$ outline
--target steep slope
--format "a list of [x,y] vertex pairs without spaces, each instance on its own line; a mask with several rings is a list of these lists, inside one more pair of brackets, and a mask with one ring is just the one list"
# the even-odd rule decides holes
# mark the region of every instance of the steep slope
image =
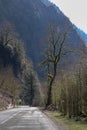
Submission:
[[82,30],[76,27],[77,32],[81,35],[87,45],[87,34]]
[[[67,36],[67,41],[70,45],[72,49],[72,50],[80,48],[84,50],[85,50],[85,45],[84,41],[77,32],[68,18],[60,11],[58,7],[57,7],[51,3],[46,1],[47,0],[15,0],[17,1],[11,0],[0,0],[0,22],[2,22],[6,20],[11,22],[10,23],[14,26],[15,26],[16,30],[19,34],[22,40],[24,41],[27,54],[32,60],[35,68],[38,73],[39,73],[38,63],[43,59],[44,45],[47,42],[44,42],[48,34],[48,29],[50,24],[51,24],[55,25],[58,32],[64,32],[67,30],[69,31],[68,38]],[[67,58],[70,59],[72,63],[76,61],[76,56],[73,56],[73,58]],[[40,73],[41,75],[41,72]]]
[[[30,93],[29,97],[28,95],[27,98],[28,100],[31,99],[32,92],[31,91],[31,86],[33,91],[34,95],[32,98],[32,100],[31,104],[37,104],[42,102],[40,102],[41,96],[41,88],[40,83],[36,74],[34,70],[32,65],[31,60],[27,60],[26,56],[21,40],[16,36],[14,31],[13,30],[13,29],[9,23],[4,23],[0,29],[0,108],[6,108],[8,104],[13,104],[17,103],[18,99],[22,99],[24,100],[20,102],[23,103],[25,103],[25,99],[20,97],[24,97],[25,94],[26,97],[25,88],[26,86],[26,90],[29,89],[28,93]],[[34,84],[32,78],[30,78],[30,73],[34,80]],[[26,80],[25,81],[26,75],[28,75]],[[22,90],[24,90],[24,93],[23,95]],[[31,80],[33,82],[30,84]],[[29,82],[28,83],[28,84],[25,83]],[[29,102],[26,103],[29,104]],[[3,107],[2,105],[3,102]]]

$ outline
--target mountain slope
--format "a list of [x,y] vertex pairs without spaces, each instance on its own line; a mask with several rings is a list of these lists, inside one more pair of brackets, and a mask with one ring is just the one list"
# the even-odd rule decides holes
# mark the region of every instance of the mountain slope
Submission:
[[81,35],[87,45],[87,34],[82,30],[78,28],[76,28],[77,32]]
[[[67,30],[69,31],[68,38],[67,36],[67,41],[70,45],[72,49],[72,50],[81,48],[81,49],[85,50],[85,45],[84,41],[77,32],[74,28],[73,25],[67,17],[54,5],[44,0],[15,0],[17,1],[11,0],[0,0],[0,22],[6,21],[6,20],[10,22],[14,27],[15,25],[16,30],[20,36],[23,41],[24,41],[27,55],[32,59],[34,66],[36,70],[39,73],[38,63],[43,59],[44,45],[45,44],[46,44],[45,40],[48,35],[48,29],[50,24],[51,24],[55,25],[58,32],[64,32]],[[72,61],[72,64],[76,58],[76,56],[72,56],[74,57],[69,59]],[[41,75],[41,72],[40,73]]]
[[[33,68],[32,64],[30,60],[27,60],[26,56],[21,40],[18,38],[13,30],[14,30],[9,23],[3,23],[2,28],[0,26],[0,109],[2,107],[2,109],[8,105],[12,103],[13,104],[17,103],[18,99],[23,98],[23,101],[20,103],[23,103],[30,104],[29,101],[31,99],[31,93],[33,93],[32,101],[31,104],[33,105],[40,103],[42,102],[39,102],[41,98],[41,88],[40,83],[36,74]],[[24,90],[29,90],[28,93],[30,93],[30,95],[27,97],[28,99],[27,103],[26,101],[25,103],[26,98],[26,91]],[[2,105],[3,100],[6,103]],[[32,90],[31,92],[31,88],[32,86]],[[24,97],[25,94],[25,99]],[[30,77],[31,75],[31,79]],[[27,76],[27,80],[26,78]]]

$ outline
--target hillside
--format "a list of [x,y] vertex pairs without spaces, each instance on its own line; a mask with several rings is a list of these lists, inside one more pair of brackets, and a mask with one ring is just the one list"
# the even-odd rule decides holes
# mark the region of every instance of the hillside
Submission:
[[[0,109],[7,108],[7,106],[10,104],[14,104],[15,106],[15,102],[17,104],[19,99],[21,99],[21,103],[24,104],[26,104],[25,103],[29,105],[30,104],[29,100],[31,99],[31,95],[33,93],[32,101],[31,104],[33,105],[39,103],[39,100],[41,97],[40,83],[36,74],[33,68],[31,60],[27,60],[26,55],[24,50],[22,41],[16,36],[16,33],[12,27],[11,24],[7,23],[3,23],[3,24],[0,29]],[[28,96],[28,101],[26,101],[26,94],[29,93],[31,94]],[[27,92],[26,93],[25,87],[27,90]],[[29,77],[32,76],[32,78]],[[32,85],[32,90],[31,88]]]
[[[72,50],[79,49],[79,48],[85,51],[85,44],[84,40],[80,37],[70,21],[60,10],[60,9],[51,3],[47,1],[43,0],[15,0],[17,1],[11,0],[0,0],[0,22],[7,21],[8,21],[14,26],[15,26],[17,32],[21,38],[24,42],[25,47],[28,58],[29,56],[33,62],[34,67],[37,72],[41,75],[44,72],[41,72],[38,66],[38,63],[43,59],[43,55],[45,48],[46,43],[45,40],[47,37],[49,32],[48,29],[50,24],[54,25],[58,32],[65,32],[67,29],[68,31],[67,43],[71,46]],[[78,58],[76,59],[77,56],[73,55],[72,58],[68,57],[69,62],[73,63],[77,61]]]
[[81,35],[87,45],[87,34],[82,30],[78,28],[76,28],[77,32]]

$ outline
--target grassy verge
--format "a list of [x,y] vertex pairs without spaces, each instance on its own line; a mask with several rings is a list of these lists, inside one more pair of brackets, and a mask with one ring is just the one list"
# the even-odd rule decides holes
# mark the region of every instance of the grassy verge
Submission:
[[67,125],[68,130],[87,130],[87,124],[84,124],[80,122],[75,122],[75,121],[71,119],[69,120],[68,118],[61,116],[60,117],[60,113],[54,112],[46,112],[50,117],[59,123],[60,121],[60,123],[64,123],[65,127]]

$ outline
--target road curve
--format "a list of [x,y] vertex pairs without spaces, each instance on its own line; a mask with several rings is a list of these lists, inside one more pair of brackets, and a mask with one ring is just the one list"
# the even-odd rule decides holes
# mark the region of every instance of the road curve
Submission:
[[55,125],[49,118],[48,120],[48,117],[41,112],[38,108],[34,107],[23,106],[18,108],[8,110],[1,112],[0,113],[0,130],[59,130],[57,126],[57,129]]

